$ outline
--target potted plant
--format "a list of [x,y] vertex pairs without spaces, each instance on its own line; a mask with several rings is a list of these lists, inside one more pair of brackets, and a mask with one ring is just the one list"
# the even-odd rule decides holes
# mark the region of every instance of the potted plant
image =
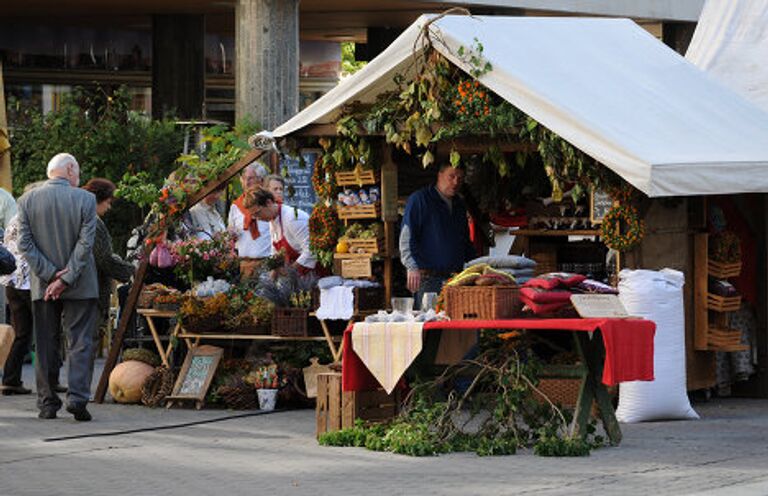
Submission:
[[270,411],[275,409],[278,391],[281,385],[279,370],[277,364],[271,363],[256,367],[245,377],[245,381],[251,384],[256,388],[259,402],[259,409],[266,411]]

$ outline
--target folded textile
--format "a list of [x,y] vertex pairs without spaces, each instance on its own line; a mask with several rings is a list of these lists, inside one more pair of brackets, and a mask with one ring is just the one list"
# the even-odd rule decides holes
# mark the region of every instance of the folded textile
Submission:
[[504,256],[485,256],[477,258],[465,264],[465,268],[477,264],[486,263],[497,268],[532,268],[536,266],[536,262],[533,260],[523,256],[513,255],[508,255]]
[[329,277],[324,277],[318,280],[318,288],[322,290],[323,289],[329,289],[329,288],[343,285],[344,279],[339,276],[327,276]]
[[520,296],[525,298],[533,302],[541,304],[554,303],[569,303],[572,292],[562,289],[546,290],[536,287],[524,287],[520,289]]
[[422,333],[424,323],[412,322],[403,323],[356,323],[352,332],[352,349],[388,394],[392,392],[407,369],[422,349]]
[[354,313],[354,292],[352,287],[341,286],[338,286],[327,289],[320,289],[320,305],[316,313],[317,318],[323,320],[349,320]]
[[500,267],[495,270],[507,273],[515,277],[516,279],[520,277],[525,277],[532,278],[535,274],[535,269],[531,267],[532,268],[512,268]]
[[618,294],[619,292],[617,288],[601,282],[589,279],[586,279],[572,288],[586,293],[607,294]]
[[560,310],[569,306],[571,302],[547,303],[537,303],[521,295],[519,300],[527,307],[536,315],[545,315],[552,314]]
[[376,282],[367,280],[362,280],[344,279],[343,285],[347,287],[368,288],[380,287],[380,284]]

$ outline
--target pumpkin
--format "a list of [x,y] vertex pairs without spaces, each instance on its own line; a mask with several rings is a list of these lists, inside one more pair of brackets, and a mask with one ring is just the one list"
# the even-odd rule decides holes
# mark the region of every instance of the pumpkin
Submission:
[[109,377],[109,392],[116,402],[121,403],[137,403],[141,400],[142,392],[142,387],[147,378],[153,373],[154,367],[143,362],[134,360],[129,360],[119,364],[114,368]]

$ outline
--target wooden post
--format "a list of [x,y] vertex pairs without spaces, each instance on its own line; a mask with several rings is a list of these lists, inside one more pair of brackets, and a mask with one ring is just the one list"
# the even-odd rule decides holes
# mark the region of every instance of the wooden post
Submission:
[[[96,403],[103,403],[108,385],[109,376],[116,365],[117,361],[131,317],[135,310],[139,295],[141,291],[148,267],[149,249],[145,246],[141,262],[134,275],[134,280],[125,305],[121,313],[119,324],[111,346],[99,381],[94,399]],[[190,208],[222,185],[226,183],[249,164],[262,156],[266,151],[254,148],[237,162],[231,166],[216,179],[210,181],[191,197],[185,209]]]

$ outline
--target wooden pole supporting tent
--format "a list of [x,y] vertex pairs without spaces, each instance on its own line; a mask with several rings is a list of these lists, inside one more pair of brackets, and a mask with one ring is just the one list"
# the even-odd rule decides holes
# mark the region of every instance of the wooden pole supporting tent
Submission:
[[[109,376],[117,363],[117,359],[123,344],[125,334],[131,317],[135,310],[148,268],[149,250],[145,245],[141,262],[134,275],[134,280],[124,307],[121,312],[118,327],[112,343],[99,381],[94,399],[96,403],[103,403],[108,386]],[[269,150],[255,149],[249,152],[237,162],[232,165],[217,178],[210,181],[192,196],[183,210],[187,210],[231,179],[249,164],[258,159]]]

